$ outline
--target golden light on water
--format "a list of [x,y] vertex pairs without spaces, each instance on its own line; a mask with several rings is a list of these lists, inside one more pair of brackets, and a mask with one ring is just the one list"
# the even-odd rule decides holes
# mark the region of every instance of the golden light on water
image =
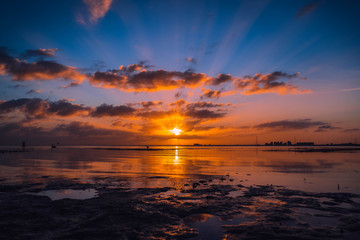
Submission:
[[173,164],[179,164],[179,160],[178,147],[176,146],[174,159]]
[[181,134],[182,130],[176,127],[175,127],[171,130],[169,130],[170,132],[177,136]]

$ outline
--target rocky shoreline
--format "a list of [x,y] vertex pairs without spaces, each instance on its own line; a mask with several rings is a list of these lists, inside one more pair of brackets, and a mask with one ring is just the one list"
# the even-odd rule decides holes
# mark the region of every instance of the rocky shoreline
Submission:
[[[89,183],[76,179],[65,180],[53,179],[46,184],[36,183],[8,185],[4,183],[0,183],[0,239],[195,239],[204,238],[207,231],[215,231],[212,235],[212,239],[264,239],[358,239],[360,235],[360,196],[352,193],[314,193],[288,189],[280,186],[264,185],[255,185],[247,187],[240,185],[231,185],[226,182],[213,184],[210,180],[201,180],[180,187],[146,188],[129,188],[124,185],[114,186],[104,179]],[[96,189],[97,194],[91,198],[81,200],[68,198],[56,200],[52,200],[47,196],[38,195],[44,191],[65,189],[72,190]]]

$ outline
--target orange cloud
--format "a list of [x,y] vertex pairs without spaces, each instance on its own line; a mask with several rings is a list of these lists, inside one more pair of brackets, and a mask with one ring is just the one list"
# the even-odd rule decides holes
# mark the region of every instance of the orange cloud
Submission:
[[147,101],[145,102],[138,102],[137,104],[142,106],[143,108],[148,109],[152,108],[153,107],[160,106],[164,103],[161,101]]
[[[104,88],[115,88],[123,91],[136,92],[150,92],[164,90],[183,88],[195,88],[201,86],[218,86],[227,83],[233,83],[226,88],[235,87],[235,89],[231,89],[224,93],[223,88],[219,90],[202,89],[203,93],[200,97],[201,99],[210,98],[218,98],[232,94],[237,91],[244,95],[268,93],[289,94],[309,93],[311,90],[302,90],[297,86],[281,80],[286,79],[300,78],[299,73],[289,74],[282,72],[275,72],[268,74],[258,73],[252,76],[236,77],[226,74],[220,74],[215,77],[211,77],[204,73],[197,73],[190,70],[183,71],[151,70],[152,66],[144,65],[144,62],[137,64],[133,64],[126,66],[121,65],[118,69],[114,69],[106,71],[97,71],[93,73],[84,74],[79,72],[75,67],[63,65],[54,61],[42,60],[32,62],[22,61],[9,55],[5,48],[0,48],[0,74],[6,74],[11,75],[14,81],[50,80],[57,79],[73,80],[65,88],[79,85],[87,78],[92,86]],[[35,50],[28,50],[26,55],[45,57],[53,56],[56,49],[39,49]],[[178,98],[182,95],[179,91],[175,96]]]
[[129,106],[123,105],[116,106],[105,104],[99,105],[101,106],[96,107],[94,111],[90,113],[90,116],[95,117],[118,117],[130,115],[134,113],[135,111],[135,109]]
[[5,64],[0,64],[0,75],[4,75],[6,72],[6,68]]
[[89,79],[91,84],[99,87],[110,88],[116,88],[127,91],[149,91],[147,92],[169,89],[175,89],[181,87],[189,87],[193,88],[199,86],[211,78],[203,73],[195,73],[188,70],[183,72],[179,71],[153,70],[148,70],[139,64],[135,65],[130,65],[127,67],[122,66],[117,70],[112,70],[105,72],[98,71],[91,75]]
[[247,76],[240,78],[235,81],[235,87],[241,90],[241,93],[245,95],[257,94],[268,93],[276,93],[281,95],[285,94],[289,94],[310,93],[312,90],[300,90],[299,87],[293,85],[279,80],[281,78],[287,78],[289,79],[298,77],[300,73],[299,72],[294,74],[289,74],[282,72],[272,72],[274,73],[262,75],[262,73],[258,73],[253,76]]
[[22,61],[7,54],[6,49],[0,49],[0,74],[6,74],[11,75],[14,81],[23,81],[42,80],[63,79],[72,80],[79,83],[86,79],[86,75],[79,73],[75,67],[68,66],[52,61],[42,60],[35,62],[30,63],[26,61]]
[[[116,88],[125,91],[134,91],[139,92],[143,91],[150,92],[171,89],[175,89],[185,87],[194,88],[205,85],[217,86],[229,82],[234,83],[235,89],[240,91],[241,94],[246,95],[267,93],[288,94],[308,93],[312,91],[308,90],[301,90],[298,86],[279,80],[282,78],[293,79],[299,77],[300,73],[290,74],[282,72],[275,72],[268,74],[257,73],[253,76],[235,77],[228,74],[220,74],[216,77],[211,77],[203,73],[196,73],[189,70],[183,72],[179,71],[155,70],[149,70],[141,64],[133,64],[128,66],[122,66],[118,69],[110,70],[106,72],[97,71],[89,77],[90,83],[98,87],[109,88]],[[203,93],[200,97],[201,99],[210,98],[219,98],[223,96],[231,95],[236,92],[232,90],[223,94],[222,90],[216,90],[202,89]],[[178,92],[175,97],[179,98],[182,92]]]
[[218,85],[228,82],[235,80],[236,78],[232,76],[229,74],[225,74],[221,73],[223,74],[218,74],[218,76],[214,78],[211,78],[207,84],[210,85]]
[[27,94],[40,93],[41,93],[41,90],[38,90],[32,89],[27,92],[25,93]]
[[90,13],[90,17],[89,18],[91,22],[97,22],[98,19],[104,17],[110,8],[111,4],[112,4],[112,0],[83,0],[83,1],[87,6]]
[[125,88],[127,80],[127,76],[119,75],[117,73],[113,72],[102,72],[98,71],[89,77],[90,84],[94,85],[98,87],[109,88]]
[[218,99],[222,95],[222,91],[218,90],[202,89],[202,94],[200,95],[200,99],[210,98],[214,98]]

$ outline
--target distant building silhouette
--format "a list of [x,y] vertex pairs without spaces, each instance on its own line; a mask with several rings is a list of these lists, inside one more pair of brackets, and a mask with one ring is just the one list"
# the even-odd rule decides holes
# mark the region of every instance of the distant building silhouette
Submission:
[[284,142],[284,143],[281,141],[273,141],[275,142],[265,143],[266,146],[292,146],[292,145],[291,141]]
[[296,144],[292,144],[292,142],[290,141],[285,142],[279,141],[273,141],[275,142],[265,143],[265,146],[313,146],[315,145],[314,142],[297,142]]

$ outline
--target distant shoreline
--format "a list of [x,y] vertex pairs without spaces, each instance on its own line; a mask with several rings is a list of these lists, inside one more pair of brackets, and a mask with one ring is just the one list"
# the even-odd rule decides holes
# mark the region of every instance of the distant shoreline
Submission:
[[[360,144],[348,143],[343,143],[341,144],[325,144],[303,145],[295,145],[297,144],[289,145],[268,145],[262,144],[264,145],[258,144],[203,144],[181,145],[57,145],[57,147],[62,147],[62,148],[66,147],[71,148],[77,147],[100,148],[106,147],[110,148],[121,147],[148,147],[146,146],[153,147],[177,147],[175,146],[182,147],[221,147],[232,146],[255,147],[360,147]],[[22,147],[18,145],[3,145],[5,146],[0,146],[0,148],[11,148],[22,149]],[[26,149],[36,147],[51,147],[51,145],[31,145],[27,147],[24,148]]]
[[[120,146],[60,146],[57,149],[89,149],[96,150],[119,151],[156,151],[175,150],[179,149],[176,147],[187,147],[193,149],[200,149],[222,147],[261,147],[262,151],[271,152],[331,152],[354,151],[360,151],[360,145],[323,145],[301,146],[280,146],[258,145],[203,145],[199,146],[189,145],[150,145],[124,146],[118,145]],[[50,150],[52,146],[33,146],[24,148],[20,147],[8,146],[0,146],[0,154],[11,153],[30,152],[36,150]],[[170,148],[160,148],[162,147],[172,147]],[[56,152],[56,148],[51,150]]]

